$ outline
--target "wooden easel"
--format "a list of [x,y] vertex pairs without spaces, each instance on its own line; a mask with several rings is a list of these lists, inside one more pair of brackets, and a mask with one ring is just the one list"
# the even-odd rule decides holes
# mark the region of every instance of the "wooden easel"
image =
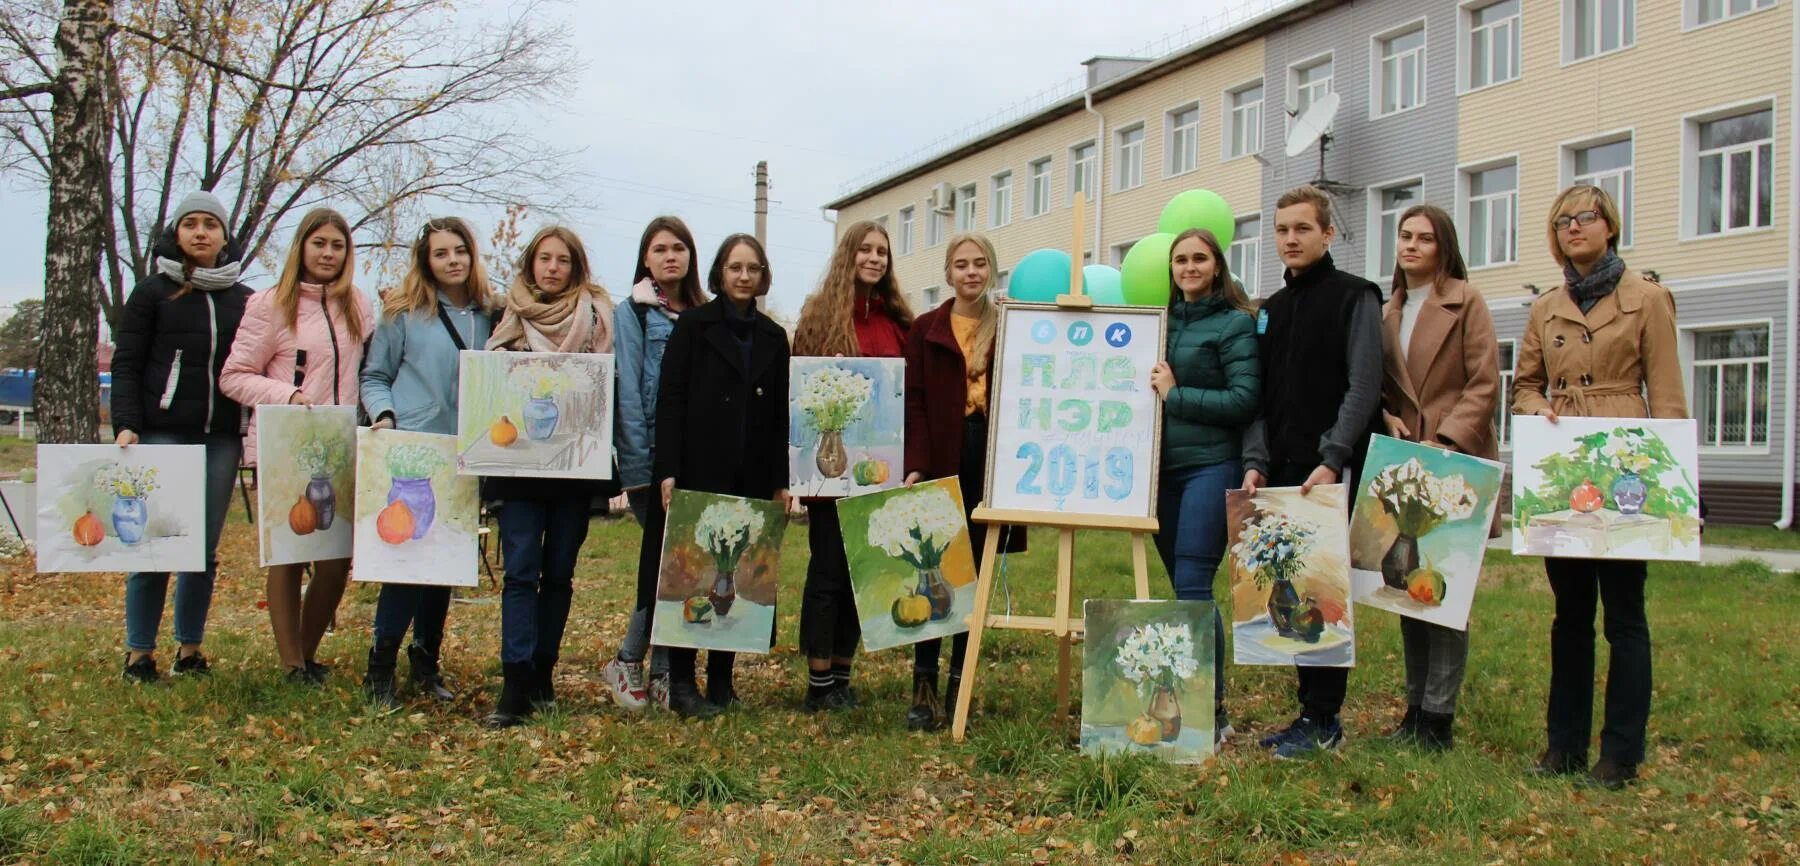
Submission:
[[[986,629],[1018,629],[1051,632],[1058,640],[1058,668],[1056,684],[1057,719],[1068,719],[1070,709],[1071,649],[1073,634],[1085,632],[1085,620],[1071,615],[1075,534],[1077,530],[1109,530],[1131,532],[1136,599],[1149,599],[1146,536],[1158,531],[1158,520],[1148,517],[1085,515],[1044,511],[988,508],[984,503],[972,511],[971,520],[989,525],[984,539],[973,610],[969,617],[970,632],[952,724],[953,741],[964,741],[978,673],[982,640]],[[1053,526],[1059,529],[1054,613],[1049,617],[988,613],[1002,525],[1025,526]],[[1070,292],[1056,298],[1057,307],[1068,309],[1088,309],[1094,306],[1092,298],[1083,292],[1081,251],[1084,246],[1085,195],[1077,193],[1073,205],[1074,238]]]

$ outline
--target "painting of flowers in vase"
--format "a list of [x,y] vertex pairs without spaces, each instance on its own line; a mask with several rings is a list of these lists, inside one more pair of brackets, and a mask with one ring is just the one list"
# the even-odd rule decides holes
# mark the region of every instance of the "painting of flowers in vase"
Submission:
[[257,519],[261,564],[265,566],[346,558],[352,555],[356,410],[351,406],[314,406],[270,405],[257,408],[257,419],[261,458],[257,478]]
[[976,572],[959,480],[954,477],[843,499],[838,507],[844,547],[866,651],[874,651],[967,632],[967,616],[973,610]]
[[613,356],[605,354],[462,351],[460,355],[458,394],[457,472],[467,475],[608,479],[612,477],[613,393]]
[[790,360],[790,492],[801,497],[843,497],[896,487],[902,482],[905,379],[904,359],[797,357]]
[[1228,490],[1226,499],[1235,663],[1250,665],[1292,665],[1326,667],[1354,667],[1355,652],[1349,569],[1349,516],[1347,487],[1342,484],[1318,485],[1305,495],[1299,488],[1260,488],[1252,495],[1238,489]]
[[775,622],[780,547],[787,515],[779,502],[676,489],[672,495],[665,525],[651,641],[656,645],[767,654],[772,645]]
[[1518,555],[1606,559],[1699,561],[1700,552],[1699,484],[1696,422],[1690,419],[1639,419],[1564,417],[1554,424],[1539,416],[1513,417],[1513,552]]
[[1089,599],[1085,602],[1080,741],[1082,754],[1093,755],[1110,752],[1140,752],[1177,764],[1202,763],[1214,750],[1214,604],[1206,601]]
[[1372,440],[1362,473],[1351,522],[1351,571],[1355,602],[1459,630],[1465,629],[1494,520],[1505,469],[1501,463],[1377,434]]
[[356,428],[356,473],[352,576],[356,581],[465,586],[478,585],[477,539],[479,518],[478,479],[456,473],[456,436],[382,429]]
[[37,570],[43,572],[205,571],[204,445],[137,445],[122,448],[115,445],[40,445],[37,449]]

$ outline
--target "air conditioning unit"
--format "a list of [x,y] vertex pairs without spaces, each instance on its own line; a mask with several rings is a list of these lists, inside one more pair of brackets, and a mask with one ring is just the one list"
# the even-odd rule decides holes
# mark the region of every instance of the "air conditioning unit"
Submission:
[[930,197],[931,208],[935,211],[943,213],[951,213],[954,209],[954,193],[950,183],[942,182],[933,187]]

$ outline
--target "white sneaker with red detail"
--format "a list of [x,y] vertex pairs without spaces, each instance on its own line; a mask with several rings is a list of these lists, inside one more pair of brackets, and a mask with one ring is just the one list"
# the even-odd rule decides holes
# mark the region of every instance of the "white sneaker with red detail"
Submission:
[[648,699],[644,683],[644,676],[641,663],[627,663],[615,657],[604,666],[603,677],[615,703],[623,709],[636,711],[647,707]]

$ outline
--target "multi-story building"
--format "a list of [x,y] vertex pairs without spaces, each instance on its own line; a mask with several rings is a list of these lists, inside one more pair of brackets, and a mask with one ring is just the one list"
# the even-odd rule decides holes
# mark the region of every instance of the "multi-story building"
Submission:
[[[1032,249],[1071,245],[1071,195],[1084,191],[1090,200],[1084,258],[1116,265],[1135,240],[1154,231],[1159,210],[1177,191],[1206,187],[1224,196],[1238,220],[1229,265],[1253,295],[1266,295],[1281,285],[1282,268],[1270,242],[1274,202],[1285,188],[1318,180],[1330,180],[1340,234],[1332,249],[1336,264],[1387,285],[1393,269],[1396,215],[1414,202],[1438,203],[1454,214],[1472,279],[1494,310],[1505,386],[1532,297],[1563,280],[1548,251],[1547,210],[1557,191],[1578,179],[1610,189],[1624,209],[1623,258],[1675,292],[1691,413],[1700,423],[1703,491],[1714,519],[1743,522],[1790,521],[1795,487],[1794,384],[1796,201],[1794,182],[1799,0],[1297,0],[1159,58],[1089,60],[1087,89],[862,186],[831,203],[841,229],[857,219],[880,219],[893,235],[895,271],[915,308],[929,308],[950,297],[943,278],[944,241],[959,230],[982,230],[995,242],[1002,269]],[[1292,158],[1285,147],[1294,117],[1330,92],[1340,97],[1324,153],[1316,140]]]

